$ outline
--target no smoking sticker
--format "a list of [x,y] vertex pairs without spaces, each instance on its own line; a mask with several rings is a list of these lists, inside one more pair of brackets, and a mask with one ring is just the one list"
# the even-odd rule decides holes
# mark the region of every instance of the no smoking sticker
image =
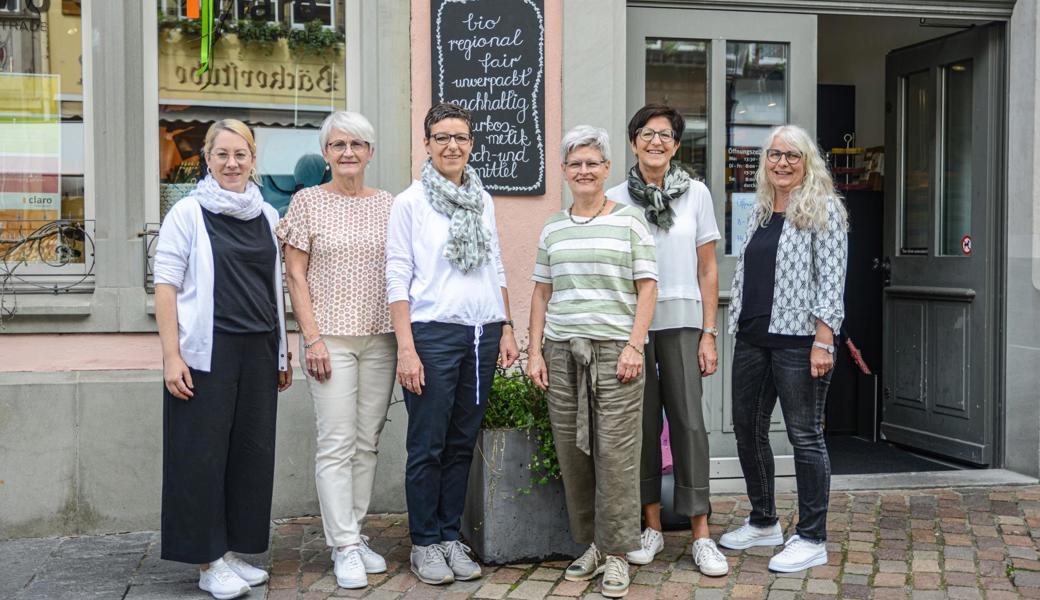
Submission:
[[972,255],[973,242],[971,236],[965,235],[961,241],[961,247],[963,255]]

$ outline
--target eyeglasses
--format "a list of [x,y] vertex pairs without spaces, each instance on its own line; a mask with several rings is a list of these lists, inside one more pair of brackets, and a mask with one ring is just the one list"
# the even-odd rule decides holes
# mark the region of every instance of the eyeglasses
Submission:
[[605,160],[595,161],[587,160],[583,161],[575,160],[575,161],[564,162],[564,166],[567,171],[573,173],[580,172],[583,168],[588,171],[596,171],[603,165],[609,161]]
[[327,143],[326,148],[337,154],[343,154],[349,146],[352,153],[357,154],[369,149],[369,143],[364,141],[357,140],[353,140],[348,143],[341,140],[336,140],[338,141]]
[[788,164],[792,166],[797,165],[802,159],[802,154],[796,151],[790,151],[784,152],[777,149],[768,149],[766,152],[766,157],[770,164],[778,164],[782,156],[786,159]]
[[211,159],[218,163],[226,163],[232,156],[237,163],[242,163],[247,162],[251,159],[252,155],[251,153],[244,151],[237,151],[232,155],[225,151],[220,150],[210,153]]
[[429,139],[431,139],[439,145],[448,145],[453,138],[459,146],[470,144],[473,140],[473,135],[466,133],[453,134],[441,133],[431,135]]
[[655,136],[658,136],[663,144],[669,144],[674,142],[676,138],[675,132],[667,129],[658,131],[645,127],[637,130],[636,135],[638,138],[646,142],[651,142]]

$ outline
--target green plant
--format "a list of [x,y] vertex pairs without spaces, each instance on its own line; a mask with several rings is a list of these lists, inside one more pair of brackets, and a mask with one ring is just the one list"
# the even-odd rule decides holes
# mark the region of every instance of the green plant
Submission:
[[292,29],[288,31],[288,43],[290,50],[298,53],[320,55],[332,50],[339,51],[340,45],[345,39],[344,35],[333,30],[325,28],[320,20],[315,20],[308,23],[301,29]]
[[511,369],[498,369],[493,382],[487,408],[482,425],[484,429],[516,429],[534,434],[536,446],[535,454],[531,457],[528,467],[531,473],[532,483],[545,484],[552,479],[560,479],[560,473],[545,394],[524,372],[521,361]]
[[286,36],[286,30],[285,26],[263,21],[257,21],[242,19],[235,23],[233,31],[245,46],[258,46],[266,50],[270,54],[278,40]]

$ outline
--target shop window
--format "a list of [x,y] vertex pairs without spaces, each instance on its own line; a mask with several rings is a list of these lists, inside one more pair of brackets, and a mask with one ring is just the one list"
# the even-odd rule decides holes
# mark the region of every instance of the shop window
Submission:
[[84,130],[82,64],[83,49],[78,1],[7,0],[0,3],[0,119],[0,298],[10,291],[45,292],[89,291],[92,286],[93,246],[92,209],[84,194]]
[[788,67],[789,43],[735,42],[729,41],[726,45],[726,162],[725,170],[726,208],[725,231],[726,255],[739,255],[745,237],[747,221],[754,206],[757,188],[756,177],[762,147],[770,130],[788,121]]
[[708,163],[708,136],[709,40],[698,40],[646,38],[646,80],[645,99],[647,103],[658,103],[672,106],[684,116],[686,129],[681,134],[681,144],[675,159],[695,178],[707,183]]
[[[158,36],[159,106],[159,142],[160,220],[172,204],[188,193],[205,173],[202,148],[206,131],[214,121],[226,118],[240,119],[252,128],[258,147],[257,169],[262,179],[261,190],[266,200],[284,213],[295,189],[320,183],[326,176],[318,142],[318,126],[330,111],[346,109],[344,0],[320,2],[313,0],[214,0],[214,17],[218,34],[209,71],[199,75],[200,37],[198,20],[180,18],[183,0],[158,0],[161,13]],[[320,22],[320,26],[297,29],[303,20]],[[257,21],[269,21],[259,28]]]

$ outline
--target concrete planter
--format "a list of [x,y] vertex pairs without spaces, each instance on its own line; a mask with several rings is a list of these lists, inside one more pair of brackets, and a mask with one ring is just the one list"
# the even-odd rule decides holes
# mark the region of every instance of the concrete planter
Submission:
[[532,434],[517,430],[482,430],[479,434],[469,480],[466,505],[462,520],[463,535],[477,556],[486,564],[502,564],[538,561],[553,558],[574,558],[586,549],[573,542],[569,529],[562,480],[553,480],[546,484],[532,484],[528,464],[536,449]]

